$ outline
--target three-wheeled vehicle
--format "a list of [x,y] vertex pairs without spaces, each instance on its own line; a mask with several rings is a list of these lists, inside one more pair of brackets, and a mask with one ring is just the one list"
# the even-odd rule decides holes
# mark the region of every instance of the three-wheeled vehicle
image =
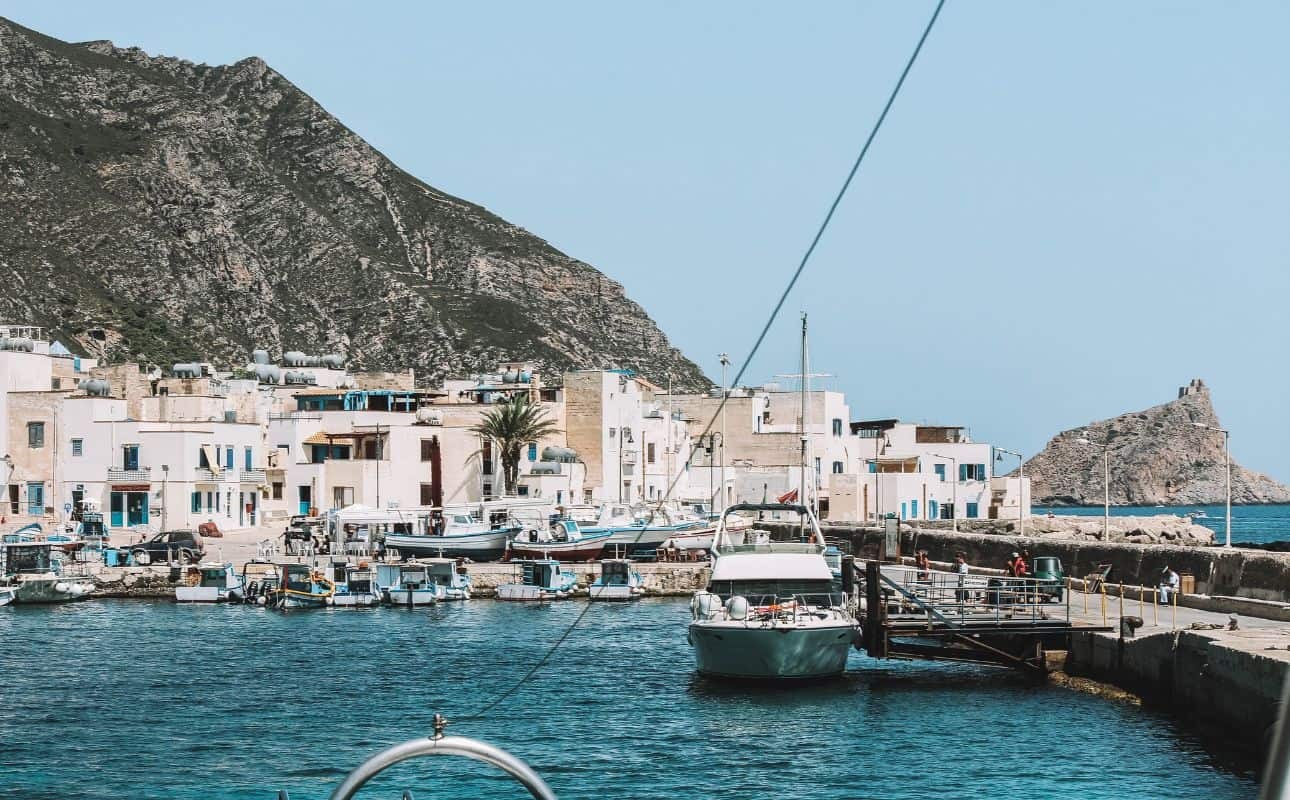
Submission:
[[1055,602],[1061,602],[1064,596],[1065,584],[1065,577],[1060,559],[1052,556],[1039,556],[1034,558],[1031,576],[1034,580],[1037,593],[1041,596],[1051,597]]

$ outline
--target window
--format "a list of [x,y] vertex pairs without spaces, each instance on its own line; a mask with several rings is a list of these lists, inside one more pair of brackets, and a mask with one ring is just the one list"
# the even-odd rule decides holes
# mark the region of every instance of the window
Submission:
[[841,461],[833,461],[832,464],[832,474],[842,474],[844,471],[844,463]]
[[[493,471],[492,440],[486,440],[482,443],[481,450],[481,469],[484,475],[492,475]],[[485,490],[485,495],[489,494],[489,490]]]
[[225,469],[230,471],[234,469],[234,448],[231,446],[227,446],[225,450]]
[[[427,462],[432,460],[433,448],[433,439],[420,439],[420,460],[423,462]],[[426,505],[424,502],[422,505]]]
[[44,448],[45,422],[29,422],[27,425],[29,447],[33,449]]
[[516,487],[517,492],[517,496],[525,497],[529,496],[529,487],[522,484]]
[[919,507],[917,499],[910,501],[910,514],[911,518],[918,519]]
[[284,484],[281,482],[273,482],[271,485],[271,499],[278,500],[283,499],[283,494]]
[[[434,506],[433,498],[432,484],[426,483],[420,483],[419,504],[422,506]],[[427,440],[423,440],[423,445],[425,444]]]
[[584,504],[591,504],[593,501],[593,490],[589,489],[584,489],[583,493],[584,497]]
[[646,462],[652,464],[656,462],[655,443],[649,441],[646,445]]
[[199,449],[198,467],[202,469],[210,470],[211,466],[205,448],[210,445],[202,445]]
[[986,479],[985,464],[959,464],[959,481],[967,481],[972,480],[983,481]]
[[482,486],[482,493],[485,498],[489,498],[492,494],[492,486],[491,482],[484,482]]
[[220,511],[221,505],[221,493],[217,491],[213,493],[214,497],[214,509],[216,512]]
[[71,453],[73,457],[82,457],[84,453],[83,446],[83,439],[77,438],[71,439]]
[[337,486],[333,488],[333,506],[336,508],[343,508],[354,504],[354,492],[353,487]]
[[201,510],[201,492],[195,491],[191,493],[191,511],[198,514]]
[[249,472],[253,470],[253,449],[250,445],[244,448],[244,469]]
[[536,462],[538,454],[537,443],[531,441],[528,445],[527,459],[531,462]]
[[839,437],[843,435],[843,420],[835,417],[832,421],[832,434]]
[[62,380],[60,377],[51,377],[51,389],[55,391],[61,390]]
[[817,457],[814,461],[815,474],[818,482],[819,477],[821,473],[822,466],[822,462],[821,458]]
[[934,472],[943,483],[946,479],[946,465],[943,463],[934,464]]
[[139,470],[139,445],[135,444],[128,444],[122,446],[122,465],[124,470]]
[[968,502],[966,505],[966,516],[970,519],[974,519],[979,517],[979,507],[977,502]]

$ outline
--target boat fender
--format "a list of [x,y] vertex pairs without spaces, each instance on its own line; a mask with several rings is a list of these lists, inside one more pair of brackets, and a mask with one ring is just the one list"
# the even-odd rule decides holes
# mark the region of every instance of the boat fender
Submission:
[[267,599],[263,594],[257,598],[256,604],[260,606],[267,606]]
[[735,596],[730,598],[725,605],[726,612],[730,619],[739,621],[746,620],[749,607],[747,599],[741,596]]
[[71,586],[65,582],[60,581],[55,583],[54,587],[55,591],[61,594],[65,594],[71,592]]

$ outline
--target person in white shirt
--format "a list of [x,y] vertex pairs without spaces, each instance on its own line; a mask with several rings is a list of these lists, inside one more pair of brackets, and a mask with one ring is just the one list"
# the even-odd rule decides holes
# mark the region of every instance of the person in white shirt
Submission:
[[1166,566],[1162,571],[1158,589],[1161,603],[1168,604],[1171,602],[1171,598],[1178,590],[1180,583],[1180,578],[1177,572],[1173,571],[1170,566]]

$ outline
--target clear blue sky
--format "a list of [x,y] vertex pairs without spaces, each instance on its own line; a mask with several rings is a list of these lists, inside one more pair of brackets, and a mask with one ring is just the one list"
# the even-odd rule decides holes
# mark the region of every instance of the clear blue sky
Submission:
[[[1290,481],[1290,47],[1290,4],[1283,2],[950,2],[833,227],[748,376],[752,383],[795,368],[797,311],[812,314],[814,368],[848,393],[855,418],[889,416],[970,425],[974,437],[1033,453],[1060,429],[1168,400],[1191,376],[1208,380],[1238,461]],[[723,349],[741,360],[837,187],[932,8],[932,2],[497,3],[67,2],[8,0],[0,13],[52,36],[73,41],[103,38],[214,65],[258,54],[411,174],[479,203],[620,280],[683,350],[715,377]]]

